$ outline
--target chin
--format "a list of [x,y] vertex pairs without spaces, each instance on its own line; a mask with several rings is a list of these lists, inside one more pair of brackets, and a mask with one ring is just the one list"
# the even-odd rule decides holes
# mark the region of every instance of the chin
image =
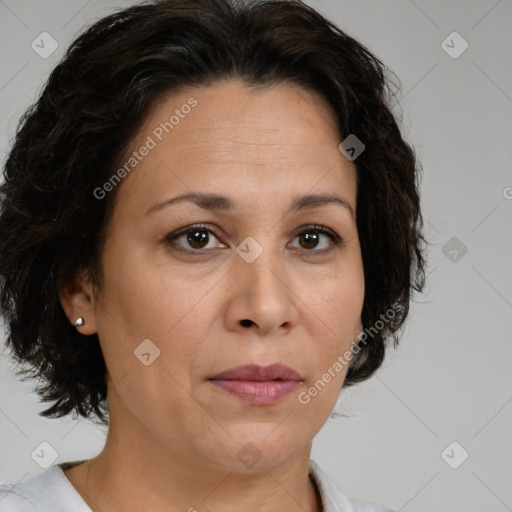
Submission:
[[207,457],[211,459],[216,466],[222,466],[230,471],[241,473],[252,473],[262,471],[272,471],[287,463],[295,457],[301,449],[305,448],[309,443],[305,441],[291,438],[289,435],[273,436],[271,431],[276,429],[275,423],[272,430],[259,431],[253,434],[239,434],[219,442],[213,446],[209,443]]

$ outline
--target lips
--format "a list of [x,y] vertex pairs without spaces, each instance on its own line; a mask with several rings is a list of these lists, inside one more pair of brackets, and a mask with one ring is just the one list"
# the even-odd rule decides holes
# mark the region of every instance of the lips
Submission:
[[301,375],[293,369],[283,364],[274,364],[264,367],[253,364],[252,364],[229,369],[218,374],[211,378],[213,380],[231,380],[254,381],[272,381],[276,380],[297,381],[301,381],[302,379]]
[[268,405],[276,402],[293,391],[299,384],[302,380],[301,375],[293,369],[287,366],[280,364],[274,364],[264,367],[257,365],[247,365],[229,369],[216,375],[208,380],[217,388],[224,391],[232,395],[245,402],[255,405]]

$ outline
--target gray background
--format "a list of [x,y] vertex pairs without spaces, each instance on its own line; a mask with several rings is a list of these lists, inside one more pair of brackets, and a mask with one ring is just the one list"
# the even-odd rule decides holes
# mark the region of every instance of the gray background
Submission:
[[[328,421],[315,439],[312,456],[338,483],[346,494],[375,500],[401,511],[501,512],[512,511],[512,352],[510,335],[512,324],[512,169],[511,163],[512,103],[512,1],[309,0],[312,5],[369,48],[400,77],[403,93],[400,101],[405,137],[413,143],[423,164],[422,196],[427,235],[430,241],[427,293],[414,305],[398,351],[390,354],[377,376],[346,394],[344,408],[353,417]],[[50,1],[0,0],[0,44],[2,49],[0,83],[1,155],[2,162],[21,112],[32,103],[50,71],[81,28],[131,2],[87,0]],[[41,419],[36,413],[44,408],[31,391],[31,384],[17,382],[7,361],[2,340],[0,363],[0,482],[17,483],[43,472],[30,455],[43,440],[48,442],[59,452],[59,462],[94,457],[103,447],[106,432],[84,421]],[[45,30],[60,44],[53,54],[44,60],[31,47],[31,42]],[[454,59],[440,45],[455,30],[470,46]],[[462,41],[452,38],[446,42],[458,52]],[[462,464],[464,450],[470,455]]]

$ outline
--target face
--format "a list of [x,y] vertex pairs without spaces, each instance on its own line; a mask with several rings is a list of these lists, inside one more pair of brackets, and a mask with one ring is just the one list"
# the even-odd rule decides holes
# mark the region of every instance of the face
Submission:
[[[288,83],[259,91],[232,80],[204,88],[190,88],[171,95],[152,109],[131,147],[137,154],[120,183],[102,261],[104,280],[101,297],[92,297],[88,325],[99,337],[109,373],[109,400],[111,423],[133,425],[160,444],[163,452],[182,455],[204,466],[250,472],[243,455],[259,458],[258,467],[274,468],[288,461],[308,445],[329,416],[343,383],[349,365],[339,362],[358,335],[364,295],[364,278],[356,221],[356,167],[337,149],[341,141],[334,117],[320,96]],[[248,364],[266,366],[277,362],[297,371],[300,380],[275,384],[234,383],[234,393],[211,378],[226,370]],[[190,193],[210,195],[172,201],[168,200]],[[330,196],[330,200],[303,200],[299,198],[316,195]]]

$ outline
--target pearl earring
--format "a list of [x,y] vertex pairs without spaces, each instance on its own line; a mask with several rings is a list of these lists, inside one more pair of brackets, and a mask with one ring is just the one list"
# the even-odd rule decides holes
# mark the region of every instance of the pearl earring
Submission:
[[75,321],[74,326],[76,327],[84,325],[85,321],[83,317],[80,317]]

